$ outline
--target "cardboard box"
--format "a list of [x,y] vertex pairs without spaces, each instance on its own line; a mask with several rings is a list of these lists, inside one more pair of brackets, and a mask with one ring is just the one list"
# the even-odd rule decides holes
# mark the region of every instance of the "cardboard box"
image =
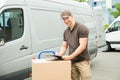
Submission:
[[58,60],[56,61],[51,61],[38,59],[34,59],[33,61],[32,59],[32,80],[71,80],[71,62],[69,61]]

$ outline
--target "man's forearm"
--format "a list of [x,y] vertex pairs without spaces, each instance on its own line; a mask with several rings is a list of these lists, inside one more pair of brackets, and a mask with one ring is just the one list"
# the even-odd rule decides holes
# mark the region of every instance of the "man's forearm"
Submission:
[[61,48],[58,54],[59,55],[61,56],[65,54],[66,50],[67,50],[66,47],[62,46],[61,47]]

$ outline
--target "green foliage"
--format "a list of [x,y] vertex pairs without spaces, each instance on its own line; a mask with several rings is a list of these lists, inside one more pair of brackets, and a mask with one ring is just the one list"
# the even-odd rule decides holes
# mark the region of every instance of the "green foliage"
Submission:
[[88,2],[88,0],[76,0],[74,1],[83,2]]
[[104,30],[106,30],[107,29],[109,25],[107,24],[104,25]]
[[117,3],[114,5],[116,9],[117,10],[113,11],[110,9],[109,10],[110,14],[114,16],[116,19],[119,15],[120,17],[120,3]]

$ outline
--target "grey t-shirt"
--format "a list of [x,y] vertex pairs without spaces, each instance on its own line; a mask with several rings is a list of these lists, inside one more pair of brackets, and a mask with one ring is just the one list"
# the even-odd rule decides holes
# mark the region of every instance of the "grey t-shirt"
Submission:
[[[64,32],[64,36],[63,37],[64,41],[66,41],[69,47],[69,54],[73,53],[78,47],[80,45],[79,42],[79,38],[83,38],[87,37],[88,38],[89,31],[87,27],[85,25],[81,24],[80,24],[77,22],[76,21],[74,27],[71,31],[70,28],[67,28]],[[91,58],[89,56],[87,46],[86,49],[79,55],[72,60],[73,63],[85,60],[89,60]]]

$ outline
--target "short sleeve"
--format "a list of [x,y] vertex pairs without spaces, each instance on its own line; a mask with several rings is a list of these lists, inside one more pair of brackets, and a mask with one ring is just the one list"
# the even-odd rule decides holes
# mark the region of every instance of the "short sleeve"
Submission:
[[89,33],[89,32],[88,28],[84,25],[81,24],[79,27],[78,32],[79,38],[81,38],[88,37]]

